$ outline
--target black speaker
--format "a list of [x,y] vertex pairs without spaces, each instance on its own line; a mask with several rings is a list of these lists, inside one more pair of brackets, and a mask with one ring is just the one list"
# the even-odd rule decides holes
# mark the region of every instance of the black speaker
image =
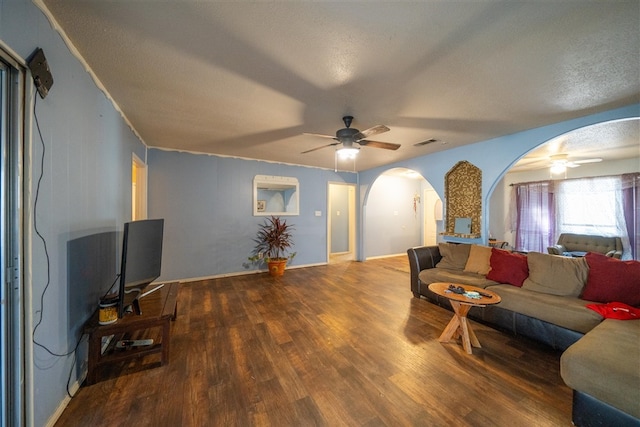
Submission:
[[28,62],[28,65],[35,83],[37,90],[43,100],[46,97],[53,83],[53,78],[43,51],[41,48],[37,48],[31,56]]

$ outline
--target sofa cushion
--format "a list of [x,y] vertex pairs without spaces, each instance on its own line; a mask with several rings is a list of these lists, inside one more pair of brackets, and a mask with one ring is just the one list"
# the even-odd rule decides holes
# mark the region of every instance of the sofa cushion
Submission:
[[527,257],[521,254],[495,248],[491,248],[490,266],[491,268],[487,275],[487,279],[500,283],[508,284],[520,287],[529,274]]
[[637,418],[640,418],[640,371],[638,363],[640,359],[640,321],[633,320],[629,321],[611,319],[607,319],[570,347],[562,354],[560,362],[561,375],[565,383],[573,389],[587,394]]
[[491,247],[478,245],[470,245],[470,249],[468,258],[464,268],[464,272],[476,273],[477,274],[486,275],[490,270]]
[[457,270],[462,271],[465,267],[468,258],[471,245],[465,244],[454,244],[441,242],[438,246],[442,258],[436,266],[442,268]]
[[465,273],[459,270],[444,269],[439,267],[435,268],[427,269],[421,271],[418,276],[421,282],[428,284],[439,282],[443,282],[455,284],[465,284],[484,288],[488,286],[497,284],[497,282],[489,280],[483,275],[472,273]]
[[582,333],[588,332],[600,323],[603,317],[594,311],[587,308],[588,302],[576,297],[559,296],[527,290],[523,287],[519,288],[510,285],[502,284],[487,287],[502,297],[498,306],[503,309],[509,310],[553,324],[568,329]]
[[623,261],[600,254],[596,253],[588,253],[585,257],[589,270],[587,281],[582,297],[588,300],[605,303],[612,302],[622,302],[629,305],[636,306],[640,306],[640,261]]
[[588,266],[584,258],[572,258],[546,254],[535,252],[530,252],[527,256],[529,271],[529,276],[524,282],[522,286],[524,289],[554,295],[580,297],[587,279],[588,271]]

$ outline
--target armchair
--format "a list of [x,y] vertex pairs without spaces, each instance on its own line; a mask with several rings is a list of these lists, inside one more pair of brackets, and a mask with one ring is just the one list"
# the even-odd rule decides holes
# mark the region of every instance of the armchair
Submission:
[[622,241],[620,237],[612,237],[588,235],[566,233],[562,233],[559,237],[557,244],[552,246],[548,247],[548,254],[571,256],[583,256],[587,252],[595,252],[604,254],[608,256],[621,259],[623,250]]

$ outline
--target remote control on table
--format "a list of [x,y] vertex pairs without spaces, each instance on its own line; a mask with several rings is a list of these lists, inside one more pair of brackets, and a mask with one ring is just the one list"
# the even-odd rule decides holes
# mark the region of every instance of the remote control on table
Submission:
[[144,346],[148,346],[153,344],[153,339],[144,339],[142,340],[121,340],[116,343],[116,348],[122,349],[124,348],[133,347]]

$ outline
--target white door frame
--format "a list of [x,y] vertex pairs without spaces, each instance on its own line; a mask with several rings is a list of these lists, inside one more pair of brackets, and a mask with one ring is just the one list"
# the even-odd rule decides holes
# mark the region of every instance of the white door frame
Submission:
[[[357,185],[355,184],[340,182],[328,182],[327,201],[327,258],[328,262],[331,262],[332,258],[336,261],[348,261],[356,259],[356,193]],[[348,249],[346,253],[332,254],[331,251],[331,238],[332,226],[331,222],[332,204],[331,202],[332,198],[332,187],[336,186],[345,186],[349,187],[348,214],[349,231],[348,244]]]

